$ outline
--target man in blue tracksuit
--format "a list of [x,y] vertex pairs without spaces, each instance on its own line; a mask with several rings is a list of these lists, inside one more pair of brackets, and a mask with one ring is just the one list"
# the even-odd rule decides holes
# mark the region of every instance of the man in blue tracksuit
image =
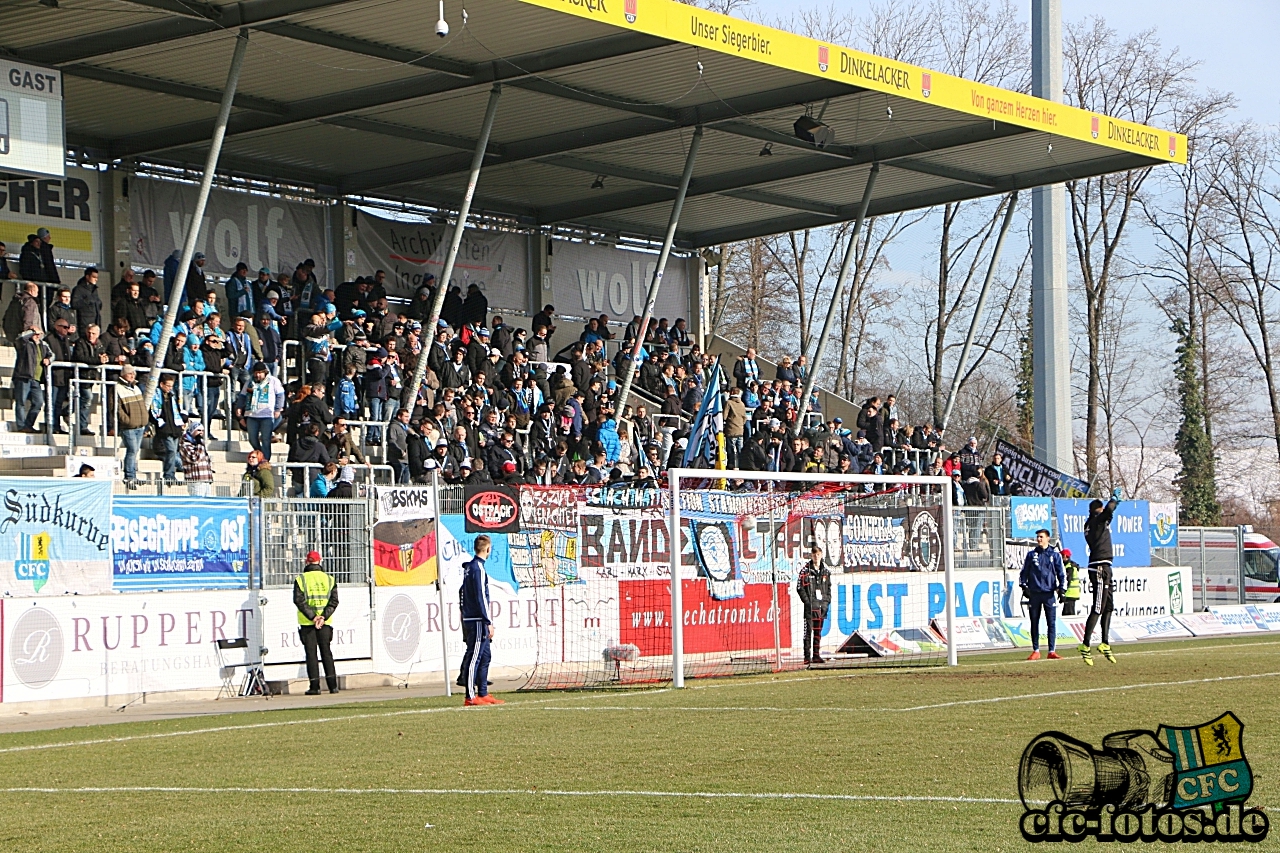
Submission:
[[503,700],[488,695],[488,670],[491,657],[490,646],[494,631],[490,615],[490,600],[488,580],[484,562],[491,552],[491,539],[486,535],[479,535],[475,542],[475,557],[465,565],[460,593],[460,602],[463,636],[466,647],[463,664],[466,675],[466,693],[465,706],[504,704]]
[[1060,598],[1065,588],[1065,577],[1061,555],[1050,543],[1050,531],[1042,529],[1036,532],[1036,548],[1027,554],[1020,575],[1019,583],[1029,604],[1033,650],[1028,660],[1040,660],[1040,616],[1042,609],[1045,615],[1048,640],[1048,658],[1056,660],[1061,658],[1056,652],[1056,608],[1055,597]]

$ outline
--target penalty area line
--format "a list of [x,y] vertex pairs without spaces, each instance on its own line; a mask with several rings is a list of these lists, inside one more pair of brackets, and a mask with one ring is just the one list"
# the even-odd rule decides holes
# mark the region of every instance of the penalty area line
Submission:
[[61,788],[28,786],[0,788],[0,794],[122,794],[138,793],[187,794],[275,794],[448,796],[453,795],[488,796],[609,797],[757,800],[803,800],[869,802],[925,802],[979,804],[1021,804],[1018,799],[924,795],[889,795],[789,792],[662,791],[644,790],[572,790],[525,788],[464,789],[456,788],[333,788],[311,787],[189,786],[81,786]]

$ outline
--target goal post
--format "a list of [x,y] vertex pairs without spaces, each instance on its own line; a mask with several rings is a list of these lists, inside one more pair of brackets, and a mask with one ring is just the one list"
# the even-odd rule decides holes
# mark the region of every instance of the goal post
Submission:
[[[685,585],[692,579],[707,586],[713,599],[744,601],[744,573],[761,580],[764,567],[745,565],[762,557],[734,540],[759,507],[767,507],[770,515],[768,541],[770,617],[776,670],[783,665],[779,626],[788,625],[787,649],[792,651],[796,632],[786,608],[797,607],[788,594],[803,559],[791,559],[780,576],[774,563],[776,551],[775,510],[783,515],[785,547],[805,550],[824,533],[824,561],[830,561],[837,601],[828,601],[827,623],[814,632],[823,634],[837,623],[855,628],[840,647],[846,652],[823,651],[825,662],[857,664],[859,658],[887,656],[902,660],[932,659],[944,644],[947,666],[957,665],[952,482],[940,476],[787,473],[677,468],[667,471],[669,500],[671,675],[673,687],[686,686],[687,652],[708,647],[704,641],[686,643],[686,623],[698,623],[698,614],[685,612]],[[903,583],[870,584],[869,606],[877,614],[873,631],[860,631],[859,588],[842,588],[842,575],[851,576],[864,560],[899,580],[903,572],[941,570],[943,583],[929,583],[925,595]],[[882,533],[870,554],[845,552],[846,541],[861,549],[858,528],[869,523]],[[731,621],[752,609],[749,600],[746,607],[712,608]],[[689,538],[693,573],[684,565],[682,537]],[[892,617],[886,617],[879,599],[892,600]],[[759,631],[742,648],[765,642]],[[943,631],[933,631],[937,615],[943,615]],[[717,523],[717,519],[736,519],[736,524]],[[845,619],[852,598],[853,619]]]

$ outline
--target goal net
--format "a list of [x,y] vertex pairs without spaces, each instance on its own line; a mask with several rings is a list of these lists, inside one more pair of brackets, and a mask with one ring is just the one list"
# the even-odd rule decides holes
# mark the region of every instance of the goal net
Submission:
[[[541,586],[562,618],[540,620],[535,665],[526,686],[531,689],[620,686],[737,674],[764,673],[809,667],[895,666],[946,663],[951,565],[949,482],[942,478],[730,472],[732,480],[708,480],[709,470],[676,469],[669,472],[669,489],[521,489],[522,516],[551,518],[532,506],[558,507],[558,529],[527,527],[511,538],[511,559],[520,582]],[[800,578],[816,544],[825,571]],[[671,542],[678,541],[674,572]]]

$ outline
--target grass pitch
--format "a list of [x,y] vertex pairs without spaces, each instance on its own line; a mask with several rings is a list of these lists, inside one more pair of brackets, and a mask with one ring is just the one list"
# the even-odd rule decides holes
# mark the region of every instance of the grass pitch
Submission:
[[[1257,637],[1118,647],[1119,663],[1087,667],[1076,657],[1028,664],[1012,653],[962,658],[962,667],[793,674],[697,682],[690,689],[509,695],[503,707],[462,709],[459,699],[405,700],[6,735],[0,738],[0,851],[143,850],[399,851],[403,850],[744,851],[993,851],[1028,848],[1019,837],[1016,771],[1022,749],[1037,732],[1056,728],[1096,745],[1111,731],[1203,723],[1230,709],[1245,722],[1244,747],[1256,777],[1252,805],[1280,806],[1280,638]],[[1280,850],[1280,833],[1260,846]]]

